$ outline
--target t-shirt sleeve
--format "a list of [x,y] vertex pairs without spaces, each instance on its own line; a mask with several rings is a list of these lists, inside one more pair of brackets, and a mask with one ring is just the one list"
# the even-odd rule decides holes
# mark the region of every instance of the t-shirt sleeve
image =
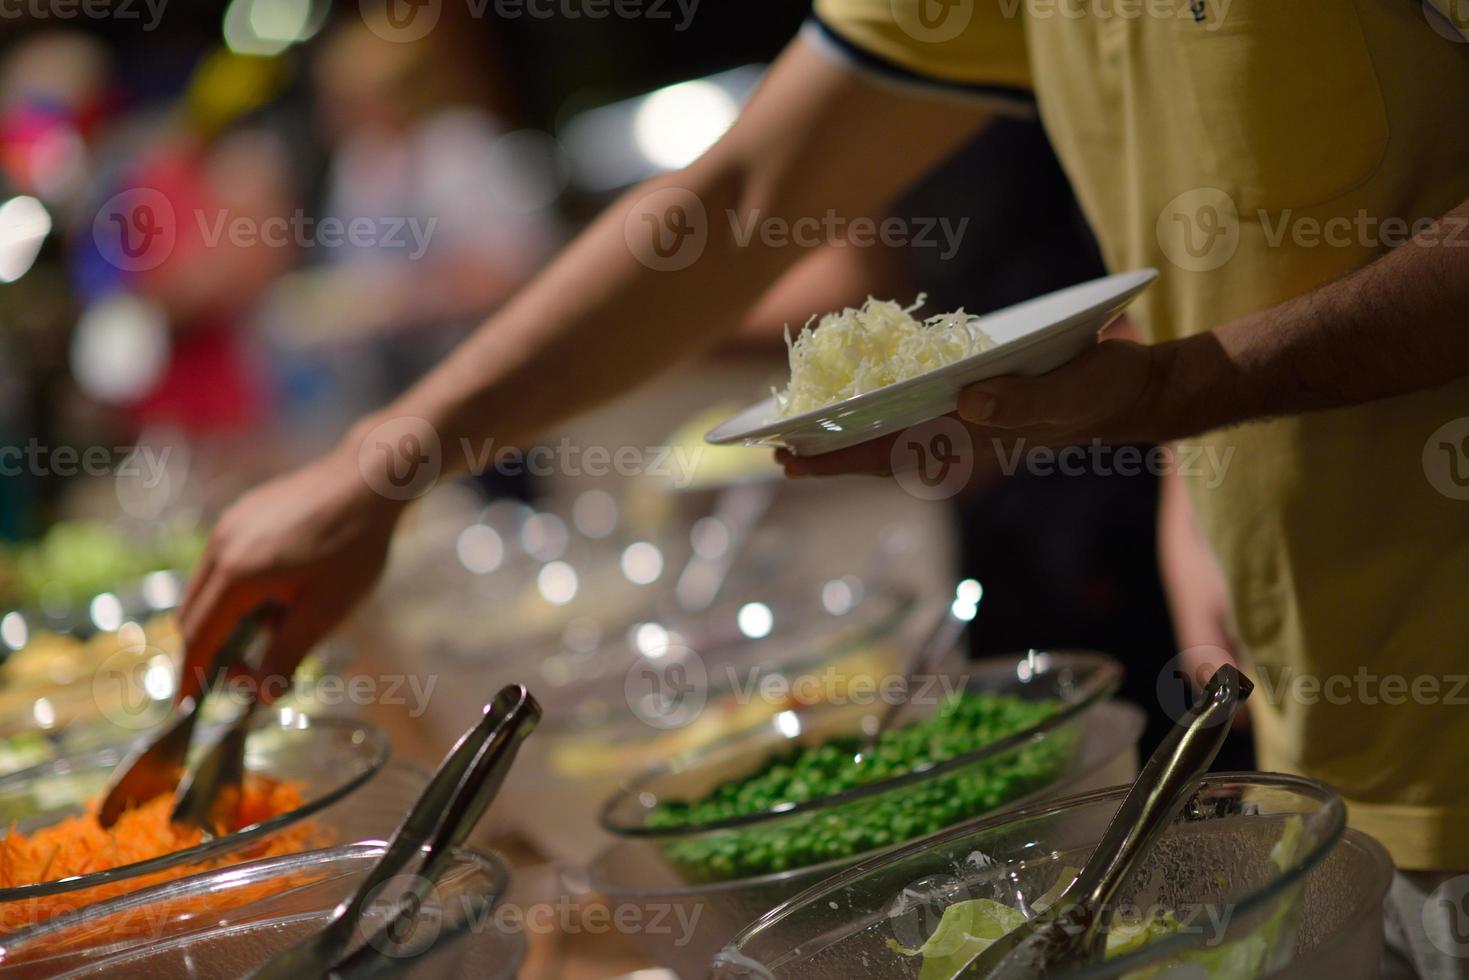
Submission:
[[803,30],[803,37],[821,50],[875,80],[891,86],[920,89],[989,103],[1001,111],[1030,115],[1034,110],[1021,4],[1013,0],[816,0],[812,16]]

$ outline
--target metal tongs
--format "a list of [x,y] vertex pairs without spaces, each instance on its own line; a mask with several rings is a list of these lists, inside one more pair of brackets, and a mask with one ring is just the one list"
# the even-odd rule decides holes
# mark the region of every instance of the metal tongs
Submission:
[[1079,875],[1048,908],[1000,938],[961,967],[952,977],[978,977],[990,980],[1019,980],[1044,975],[1101,957],[1112,902],[1127,876],[1137,867],[1196,789],[1225,740],[1235,711],[1251,692],[1253,684],[1231,665],[1220,667],[1205,686],[1199,701],[1186,712],[1147,763],[1123,801]]
[[[164,794],[173,793],[179,786],[198,717],[207,697],[227,680],[230,673],[244,662],[258,631],[279,615],[282,607],[267,601],[244,616],[214,655],[206,685],[193,697],[184,702],[166,728],[150,740],[139,745],[119,764],[98,810],[99,824],[110,829],[124,810]],[[175,820],[181,817],[176,808]]]
[[[389,842],[384,853],[350,899],[339,905],[330,923],[303,943],[273,958],[250,975],[257,980],[288,980],[369,972],[391,946],[391,936],[400,935],[450,861],[455,848],[462,843],[499,790],[523,739],[533,730],[542,715],[539,705],[522,685],[506,686],[485,709],[484,717],[455,744]],[[409,882],[386,923],[353,951],[348,949],[358,932],[363,914],[385,884],[399,875],[421,854],[422,860],[409,877]]]

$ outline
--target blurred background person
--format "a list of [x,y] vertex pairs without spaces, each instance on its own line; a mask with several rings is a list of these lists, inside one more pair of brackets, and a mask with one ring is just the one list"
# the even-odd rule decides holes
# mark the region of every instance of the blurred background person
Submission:
[[316,367],[318,383],[330,387],[292,406],[294,411],[323,413],[336,425],[403,389],[543,263],[562,237],[553,204],[560,185],[521,153],[508,123],[495,114],[497,74],[492,69],[493,38],[439,30],[413,42],[386,41],[380,13],[343,19],[325,35],[310,68],[315,114],[328,155],[318,208],[322,227],[365,229],[367,234],[309,252],[305,268],[278,285],[268,314],[271,337],[297,361],[292,368],[297,391],[306,391],[306,366]]

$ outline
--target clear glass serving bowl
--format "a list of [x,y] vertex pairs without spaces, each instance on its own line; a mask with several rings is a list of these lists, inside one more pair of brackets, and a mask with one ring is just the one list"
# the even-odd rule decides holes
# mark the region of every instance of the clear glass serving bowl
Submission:
[[[924,958],[908,954],[933,938],[946,908],[966,899],[989,899],[1013,908],[1028,906],[1082,865],[1126,793],[1119,788],[1019,810],[902,848],[829,879],[771,911],[747,928],[715,959],[714,976],[720,980],[918,977]],[[1115,905],[1119,912],[1173,912],[1184,926],[1132,951],[1067,972],[1067,978],[1121,977],[1146,967],[1175,968],[1178,976],[1209,976],[1227,968],[1229,977],[1267,976],[1289,962],[1295,950],[1307,877],[1333,852],[1344,830],[1345,808],[1337,793],[1318,782],[1277,774],[1244,773],[1209,776],[1152,853],[1125,886]],[[1337,886],[1380,906],[1382,866],[1367,849],[1348,857],[1349,873]],[[930,951],[940,955],[961,955],[939,935]]]
[[[608,805],[603,818],[631,829],[589,865],[589,885],[615,901],[643,907],[681,906],[686,917],[697,916],[698,930],[692,940],[675,944],[671,935],[640,935],[635,938],[653,959],[684,974],[700,976],[717,950],[753,919],[804,889],[856,863],[868,861],[902,841],[803,867],[724,880],[701,880],[678,860],[677,850],[692,843],[702,851],[710,841],[732,834],[780,835],[811,819],[840,824],[867,806],[910,793],[927,795],[931,788],[1012,760],[1019,748],[1002,743],[974,751],[949,763],[870,787],[870,794],[843,794],[802,809],[763,814],[753,819],[679,833],[647,828],[643,821],[662,793],[705,791],[720,779],[744,774],[798,739],[862,731],[864,715],[855,715],[850,708],[795,712],[801,730],[779,719],[660,769],[619,793]],[[1010,809],[1030,801],[1130,782],[1137,772],[1136,744],[1145,724],[1137,708],[1105,699],[1121,673],[1114,662],[1096,655],[1077,655],[1063,668],[1060,654],[1050,664],[1044,672],[1022,667],[1029,659],[976,662],[970,686],[999,691],[1034,683],[1033,696],[1071,691],[1069,705],[1052,728],[1022,736],[1018,746],[1054,748],[1058,765],[1050,782],[995,806]],[[698,774],[698,784],[684,784],[680,778],[686,773]],[[951,824],[967,818],[955,813]],[[718,760],[718,767],[699,764]]]
[[[854,676],[880,680],[895,673],[919,618],[912,593],[873,586],[849,605],[823,604],[817,584],[803,590],[774,588],[732,597],[697,615],[637,623],[586,653],[563,651],[508,673],[533,687],[544,709],[543,721],[525,747],[525,758],[507,780],[505,810],[516,815],[516,829],[551,858],[582,866],[611,840],[597,822],[598,810],[625,779],[676,756],[764,722],[803,698],[818,701],[839,694]],[[762,678],[778,679],[791,696],[766,697],[759,686]],[[747,611],[742,631],[740,616],[756,603],[769,620],[753,625]],[[683,702],[658,700],[680,690],[688,696]]]
[[[304,803],[297,809],[171,854],[102,871],[0,889],[0,914],[8,927],[63,912],[211,864],[244,860],[274,846],[282,834],[302,832],[303,847],[388,835],[401,817],[423,780],[416,770],[386,774],[381,783],[374,779],[386,764],[389,748],[387,736],[372,725],[357,721],[309,716],[289,709],[281,709],[258,716],[246,742],[246,771],[298,784]],[[63,758],[0,778],[0,824],[27,834],[83,812],[89,801],[99,797],[128,746],[115,746]],[[367,797],[376,797],[378,805],[368,808]],[[374,794],[359,792],[375,782]],[[0,841],[0,862],[4,856],[4,844]]]
[[[374,841],[280,856],[172,881],[94,905],[79,914],[36,926],[0,940],[0,976],[21,978],[146,976],[154,980],[220,980],[242,976],[322,928],[340,902],[349,898],[385,850],[382,842]],[[513,978],[525,954],[525,940],[519,929],[501,923],[492,910],[507,889],[508,872],[497,856],[462,847],[407,926],[383,938],[378,931],[413,868],[390,880],[374,899],[350,947],[361,948],[370,938],[395,976],[411,978]]]
[[610,508],[610,524],[596,529],[598,538],[584,532],[573,501],[543,502],[534,507],[504,498],[488,505],[461,486],[444,486],[427,495],[394,541],[393,555],[377,600],[387,613],[385,624],[399,642],[427,647],[444,656],[482,664],[505,660],[528,648],[550,653],[567,634],[574,637],[589,623],[611,627],[626,623],[666,591],[665,583],[632,580],[622,569],[622,552],[635,535],[656,548],[664,569],[676,569],[685,561],[689,546],[682,528],[649,528],[636,531],[622,522],[617,505],[603,493],[603,507]]
[[[1115,692],[1123,674],[1118,662],[1094,652],[1029,652],[1018,657],[990,659],[970,665],[954,685],[965,692],[1004,695],[1058,703],[1058,711],[1032,726],[948,760],[893,777],[802,802],[777,801],[766,811],[674,828],[656,826],[650,819],[665,802],[702,800],[718,786],[760,770],[768,760],[798,748],[818,747],[838,738],[859,738],[872,732],[882,707],[831,703],[779,712],[766,724],[750,728],[700,750],[683,754],[633,780],[606,803],[601,822],[611,833],[659,841],[661,854],[692,880],[730,877],[718,867],[719,852],[747,855],[749,849],[775,850],[780,842],[812,828],[841,830],[868,823],[870,814],[897,809],[897,804],[911,802],[927,813],[939,812],[948,824],[975,817],[1039,791],[1065,775],[1080,752],[1081,716]],[[893,724],[903,726],[935,715],[947,699],[936,684],[927,696],[918,691]],[[870,840],[849,845],[846,853],[826,855],[840,858],[902,842],[906,835],[900,825],[871,826]],[[707,862],[697,855],[706,853],[716,856]]]

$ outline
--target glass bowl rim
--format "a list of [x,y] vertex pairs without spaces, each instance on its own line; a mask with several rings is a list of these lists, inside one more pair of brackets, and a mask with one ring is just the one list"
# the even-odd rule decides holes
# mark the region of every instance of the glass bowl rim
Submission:
[[[212,891],[218,878],[229,877],[229,886],[250,885],[280,874],[300,871],[345,860],[365,860],[377,858],[387,851],[387,842],[380,840],[363,840],[258,859],[238,865],[211,869],[125,893],[87,906],[74,913],[40,922],[0,937],[0,971],[6,967],[5,958],[16,947],[43,940],[50,935],[116,914],[130,912],[156,902],[175,901],[191,897],[202,891]],[[483,870],[494,885],[492,903],[497,906],[506,896],[510,879],[509,864],[497,853],[466,842],[453,847],[454,862]],[[120,950],[102,959],[101,966],[114,956],[129,955],[130,951]],[[229,909],[232,914],[251,903]],[[265,901],[275,896],[267,895],[256,901]]]
[[[1011,814],[1064,797],[1047,796],[1044,788],[1018,798],[1010,804],[950,825],[934,833],[908,839],[898,844],[879,846],[851,856],[825,859],[820,863],[748,876],[664,885],[653,887],[627,885],[608,878],[601,870],[604,861],[618,849],[639,842],[637,837],[618,838],[599,852],[586,868],[587,879],[596,890],[610,896],[646,898],[650,895],[683,897],[702,896],[771,885],[798,877],[812,877],[811,887],[853,867],[882,857],[901,847],[906,847],[947,834],[961,827],[975,827],[1002,814]],[[1133,738],[1119,744],[1119,751],[1136,744],[1145,727],[1145,715],[1136,705],[1125,701],[1109,701],[1097,708],[1112,707],[1130,717],[1136,729]],[[1091,760],[1098,767],[1105,765],[1111,757],[1097,756]],[[1094,769],[1086,769],[1082,775],[1093,773]]]
[[[85,641],[95,636],[116,631],[102,629],[93,622],[88,611],[91,602],[104,595],[112,595],[122,606],[123,623],[134,622],[140,623],[146,618],[175,611],[179,608],[184,589],[190,576],[188,570],[165,565],[121,580],[109,588],[95,592],[79,601],[68,600],[53,609],[34,603],[0,604],[0,616],[15,612],[24,618],[29,632],[33,636],[38,631],[45,631]],[[156,576],[163,576],[169,580],[179,598],[173,602],[158,604],[145,597],[145,583]],[[0,661],[25,650],[25,646],[15,650],[0,646]]]
[[[754,665],[776,674],[790,673],[812,668],[849,649],[855,649],[881,635],[897,634],[906,623],[922,611],[919,594],[903,582],[878,580],[867,584],[865,599],[843,614],[832,616],[832,627],[840,627],[848,616],[856,614],[875,596],[893,604],[868,623],[855,625],[856,635],[845,638],[838,644],[818,639],[806,653],[772,665]],[[544,736],[577,736],[604,727],[605,723],[580,724],[563,712],[550,712],[543,718],[538,730]],[[593,656],[606,648],[622,646],[621,636],[629,629],[649,620],[650,607],[644,607],[637,613],[612,624],[618,631],[597,645],[588,656]],[[773,643],[778,639],[774,633],[764,637],[747,638],[717,647],[722,650],[738,645]],[[481,665],[481,661],[474,661],[451,652],[439,654],[461,667]],[[711,699],[729,692],[728,684],[710,685],[708,695]],[[723,596],[713,608],[738,601]],[[523,662],[539,661],[546,654],[543,650]],[[820,609],[819,602],[805,603]],[[704,610],[694,614],[695,618],[708,612]],[[634,661],[629,663],[628,669],[637,665]]]
[[[169,868],[179,864],[206,861],[256,839],[266,838],[283,828],[323,810],[347,797],[381,770],[390,756],[390,741],[385,731],[370,722],[330,716],[314,716],[287,708],[256,718],[251,725],[252,732],[267,730],[354,729],[365,732],[368,749],[364,769],[302,806],[221,837],[207,837],[195,846],[115,868],[41,882],[0,889],[0,903],[23,901],[100,886]],[[10,784],[22,784],[44,773],[59,775],[118,765],[125,756],[129,746],[125,743],[62,757],[0,777],[0,789]]]
[[[824,898],[840,892],[856,880],[913,857],[947,847],[967,838],[997,829],[1009,823],[1062,813],[1066,810],[1123,798],[1131,786],[1123,785],[1047,801],[953,828],[933,837],[903,845],[818,882],[766,912],[747,925],[716,954],[710,966],[723,964],[727,954],[748,962],[739,947],[757,935],[779,926],[783,921]],[[1247,916],[1300,882],[1327,856],[1346,830],[1346,805],[1339,793],[1328,784],[1306,777],[1277,772],[1235,771],[1205,774],[1195,794],[1211,787],[1245,786],[1284,789],[1320,802],[1318,813],[1324,815],[1325,831],[1309,850],[1267,883],[1233,903],[1233,917]],[[1175,949],[1187,947],[1191,936],[1178,935],[1157,940],[1141,949],[1107,960],[1105,964],[1091,964],[1065,974],[1067,980],[1078,980],[1090,976],[1120,976]]]
[[[939,763],[833,794],[773,809],[680,827],[659,828],[621,823],[614,816],[625,800],[635,797],[651,783],[727,747],[770,725],[769,720],[741,729],[707,745],[648,768],[628,781],[604,803],[599,814],[599,824],[616,836],[651,839],[671,839],[755,825],[772,820],[843,806],[858,800],[931,780],[1015,749],[1077,719],[1096,704],[1111,697],[1120,686],[1123,675],[1122,663],[1107,654],[1085,650],[1033,650],[1020,654],[987,657],[967,663],[953,673],[964,678],[966,690],[976,679],[969,673],[976,668],[1016,665],[1041,655],[1061,661],[1054,670],[1069,665],[1087,667],[1092,675],[1078,696],[1064,702],[1059,712],[1022,730]],[[829,705],[818,704],[787,709],[799,717],[827,713]]]

